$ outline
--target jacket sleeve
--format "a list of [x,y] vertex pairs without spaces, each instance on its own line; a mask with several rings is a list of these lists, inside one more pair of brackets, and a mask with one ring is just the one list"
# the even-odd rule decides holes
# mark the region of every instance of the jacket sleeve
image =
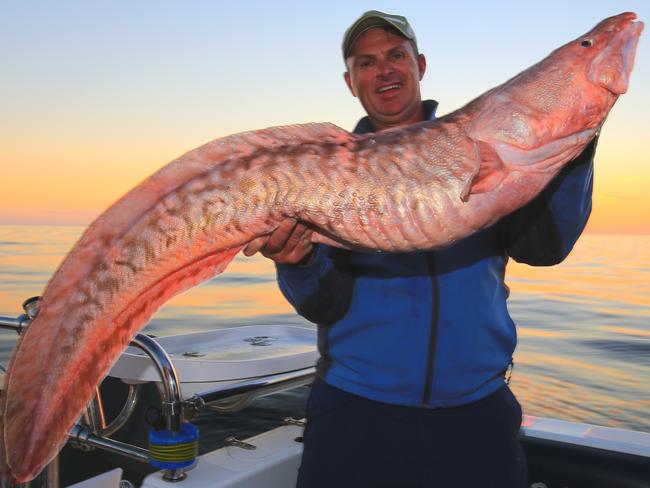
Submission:
[[577,158],[567,164],[537,198],[501,221],[501,231],[507,254],[518,262],[541,266],[557,264],[566,258],[586,225],[592,206],[593,176],[593,161],[597,141],[595,138]]
[[316,324],[327,325],[336,321],[347,312],[351,300],[354,280],[350,272],[349,252],[323,245],[316,245],[312,262],[307,265],[276,264],[278,284],[283,294],[301,316]]

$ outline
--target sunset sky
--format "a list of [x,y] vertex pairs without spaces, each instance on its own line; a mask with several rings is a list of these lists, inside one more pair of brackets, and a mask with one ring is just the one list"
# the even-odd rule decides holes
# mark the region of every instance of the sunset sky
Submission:
[[[592,28],[600,19],[626,10],[635,11],[644,22],[650,21],[650,4],[647,0],[537,1],[330,1],[326,2],[272,1],[73,1],[44,2],[8,0],[0,8],[0,65],[3,71],[0,86],[0,176],[0,224],[87,224],[122,194],[165,163],[208,140],[241,131],[292,123],[330,121],[350,130],[364,112],[343,83],[340,45],[343,32],[364,10],[375,9],[406,15],[414,26],[421,51],[428,57],[428,68],[422,84],[423,97],[440,101],[439,116],[455,109],[546,56],[552,50]],[[650,31],[641,38],[630,89],[617,103],[603,130],[597,153],[594,207],[588,230],[601,233],[650,233]]]

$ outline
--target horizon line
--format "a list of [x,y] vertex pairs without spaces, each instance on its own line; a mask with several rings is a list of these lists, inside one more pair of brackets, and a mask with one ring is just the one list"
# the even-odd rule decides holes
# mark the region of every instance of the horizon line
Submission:
[[[18,227],[22,226],[29,227],[70,227],[87,228],[92,223],[92,219],[89,223],[67,222],[14,222],[9,220],[4,221],[0,218],[0,227]],[[583,235],[610,235],[614,236],[627,235],[634,235],[643,236],[650,235],[650,229],[642,230],[629,230],[623,229],[615,231],[611,230],[594,229],[590,229],[588,223],[587,226],[583,232]]]

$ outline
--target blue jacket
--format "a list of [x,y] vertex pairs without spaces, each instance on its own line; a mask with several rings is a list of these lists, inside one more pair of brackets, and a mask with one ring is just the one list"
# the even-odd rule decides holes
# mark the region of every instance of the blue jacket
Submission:
[[[319,325],[319,375],[330,385],[367,398],[394,404],[431,407],[463,405],[485,397],[503,385],[503,374],[510,364],[516,343],[516,329],[505,304],[510,290],[503,281],[508,258],[533,265],[552,265],[560,262],[567,256],[586,224],[591,208],[594,142],[575,160],[568,164],[535,200],[494,225],[442,250],[396,254],[357,253],[319,245],[309,266],[277,265],[278,280],[281,290],[300,315]],[[356,127],[355,133],[372,132],[372,127],[366,116]],[[428,101],[424,103],[430,120],[435,117],[436,102]]]

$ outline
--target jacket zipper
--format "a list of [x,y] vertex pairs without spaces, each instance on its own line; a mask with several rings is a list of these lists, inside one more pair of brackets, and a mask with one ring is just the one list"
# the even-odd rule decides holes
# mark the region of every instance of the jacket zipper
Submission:
[[436,347],[439,324],[439,285],[437,277],[435,273],[435,265],[434,258],[432,253],[427,253],[427,263],[431,277],[432,289],[432,311],[428,349],[427,360],[427,367],[425,379],[425,385],[422,400],[423,405],[429,405],[431,401],[433,377],[434,373],[434,359]]

